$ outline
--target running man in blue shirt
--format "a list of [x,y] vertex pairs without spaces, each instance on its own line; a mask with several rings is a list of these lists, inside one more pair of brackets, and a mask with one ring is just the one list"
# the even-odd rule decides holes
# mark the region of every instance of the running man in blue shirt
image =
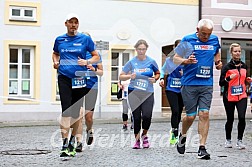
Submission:
[[149,148],[150,145],[148,140],[147,133],[151,124],[152,114],[154,103],[154,93],[153,84],[159,79],[160,75],[156,61],[150,57],[146,55],[146,53],[148,46],[147,42],[144,40],[139,40],[135,45],[136,53],[137,51],[137,56],[128,61],[123,68],[121,73],[118,79],[124,81],[130,79],[130,83],[128,89],[128,98],[129,106],[132,112],[133,117],[134,131],[136,141],[132,149],[140,149],[140,133],[142,127],[144,129],[141,136],[142,140],[142,148]]
[[212,99],[213,87],[213,65],[215,61],[216,69],[219,70],[222,68],[222,64],[220,54],[219,52],[220,46],[217,35],[212,35],[214,25],[212,21],[208,19],[203,19],[198,22],[197,31],[196,33],[186,36],[182,39],[181,44],[184,42],[189,42],[192,46],[194,48],[194,52],[187,58],[183,57],[185,52],[186,51],[174,49],[176,53],[174,57],[174,61],[176,64],[180,64],[184,65],[183,70],[183,75],[181,80],[182,86],[181,91],[185,107],[186,112],[186,116],[182,119],[182,128],[181,133],[179,137],[179,141],[177,145],[177,149],[180,154],[185,154],[186,134],[188,130],[194,121],[197,114],[199,117],[198,128],[198,132],[200,136],[200,144],[198,152],[198,159],[210,159],[210,154],[206,150],[205,146],[209,128],[209,112],[211,104]]
[[[166,95],[171,108],[171,124],[170,137],[169,141],[171,145],[173,145],[177,143],[178,137],[178,132],[179,124],[181,120],[181,116],[183,109],[184,106],[182,97],[181,92],[181,86],[182,68],[184,66],[174,64],[173,61],[174,54],[169,57],[167,57],[165,62],[161,69],[160,79],[160,83],[158,84],[162,87],[165,87],[165,90]],[[175,47],[179,44],[181,40],[176,40],[174,44],[174,48]],[[165,74],[169,74],[168,75],[166,79],[166,86],[165,86],[164,77]]]
[[[86,86],[86,81],[85,77],[76,75],[76,72],[81,71],[87,71],[87,65],[97,63],[100,59],[98,54],[95,50],[95,45],[91,38],[81,33],[77,32],[79,25],[79,17],[75,14],[72,13],[67,15],[65,22],[65,25],[67,29],[67,33],[57,37],[54,44],[52,57],[53,61],[53,65],[56,70],[57,68],[58,76],[58,84],[62,110],[62,114],[60,122],[60,126],[63,143],[62,149],[60,153],[60,157],[64,157],[75,156],[76,153],[74,145],[75,143],[75,139],[79,125],[80,117],[80,110],[83,104],[83,97],[87,94],[89,90]],[[73,128],[70,139],[68,137],[70,126]],[[92,57],[87,59],[86,53],[87,51],[91,53]]]

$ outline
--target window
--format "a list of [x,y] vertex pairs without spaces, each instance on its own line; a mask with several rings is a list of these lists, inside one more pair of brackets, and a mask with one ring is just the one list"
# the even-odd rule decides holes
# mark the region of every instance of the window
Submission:
[[116,95],[119,89],[118,90],[118,85],[119,74],[120,74],[123,67],[129,60],[132,56],[133,55],[132,50],[112,50],[111,59],[111,99],[112,101],[117,99]]
[[[31,47],[11,46],[9,49],[9,63],[8,68],[9,66],[8,86],[9,90],[8,93],[9,99],[12,99],[21,98],[33,98],[33,93],[34,83],[32,78],[34,78],[34,49],[35,48]],[[19,100],[21,99],[16,99]]]
[[9,16],[9,20],[18,21],[36,21],[36,12],[37,12],[35,7],[31,7],[15,6],[10,6]]
[[31,26],[41,26],[41,2],[31,2],[13,1],[5,0],[5,5],[4,10],[5,14],[4,15],[4,24],[12,25]]
[[228,9],[245,10],[250,10],[252,9],[252,5],[251,1],[245,0],[212,0],[211,3],[211,8],[215,8]]

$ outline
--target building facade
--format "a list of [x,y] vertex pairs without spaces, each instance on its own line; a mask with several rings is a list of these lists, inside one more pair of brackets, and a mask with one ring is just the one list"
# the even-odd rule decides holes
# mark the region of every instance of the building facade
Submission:
[[[199,15],[203,18],[208,18],[212,20],[215,24],[213,33],[217,35],[221,44],[221,51],[222,61],[224,65],[230,60],[229,48],[230,44],[235,42],[240,44],[242,48],[242,55],[241,59],[248,65],[248,75],[251,76],[252,74],[251,68],[252,52],[252,21],[251,17],[252,11],[252,0],[208,0],[210,1],[201,0],[199,4],[200,4],[200,11]],[[211,112],[214,115],[225,115],[224,107],[222,102],[221,89],[218,85],[220,71],[215,70],[214,75],[214,93]],[[251,108],[250,107],[250,100],[248,100],[248,104],[247,113],[250,113]]]
[[[60,35],[66,33],[66,27],[64,26],[65,18],[68,13],[75,13],[79,15],[80,19],[79,32],[89,32],[93,40],[96,41],[98,51],[101,53],[104,67],[104,74],[99,80],[99,86],[100,90],[98,96],[95,111],[95,118],[121,118],[122,109],[121,102],[116,99],[118,76],[124,64],[135,55],[134,45],[138,39],[145,39],[150,47],[146,53],[157,61],[160,69],[162,65],[162,46],[172,44],[176,39],[180,38],[186,34],[194,32],[198,19],[199,3],[195,0],[188,1],[184,0],[95,0],[75,0],[71,1],[65,0],[56,0],[52,1],[42,0],[2,0],[0,4],[1,11],[0,16],[1,20],[0,25],[0,52],[1,66],[0,75],[1,79],[0,86],[0,121],[50,120],[56,120],[61,113],[61,109],[57,85],[57,74],[52,65],[52,49],[55,38]],[[161,90],[158,84],[155,84],[155,103],[153,116],[158,117],[162,116],[162,102]]]

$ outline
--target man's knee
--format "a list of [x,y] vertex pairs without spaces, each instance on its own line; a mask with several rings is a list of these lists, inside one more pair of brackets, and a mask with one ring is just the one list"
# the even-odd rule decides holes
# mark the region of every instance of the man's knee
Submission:
[[185,117],[186,121],[191,122],[193,122],[194,121],[196,116],[187,116]]
[[93,113],[91,112],[87,112],[85,116],[85,121],[88,122],[92,122],[93,120]]
[[209,118],[209,112],[207,111],[199,111],[199,119],[204,120],[208,120]]

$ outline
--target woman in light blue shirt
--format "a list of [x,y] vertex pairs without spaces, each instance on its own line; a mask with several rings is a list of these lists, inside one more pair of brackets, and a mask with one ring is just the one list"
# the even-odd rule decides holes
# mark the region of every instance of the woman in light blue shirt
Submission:
[[159,79],[160,75],[156,61],[150,57],[146,55],[146,53],[148,46],[147,42],[144,40],[139,40],[135,45],[136,53],[137,51],[137,56],[128,61],[123,68],[121,73],[118,79],[124,81],[130,79],[130,83],[128,89],[128,99],[129,105],[131,109],[133,117],[134,128],[134,132],[136,140],[135,144],[132,149],[140,149],[140,133],[141,127],[143,130],[141,137],[142,139],[142,148],[149,148],[150,145],[148,140],[147,133],[151,124],[152,115],[154,103],[154,93],[153,84]]

